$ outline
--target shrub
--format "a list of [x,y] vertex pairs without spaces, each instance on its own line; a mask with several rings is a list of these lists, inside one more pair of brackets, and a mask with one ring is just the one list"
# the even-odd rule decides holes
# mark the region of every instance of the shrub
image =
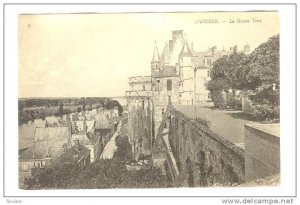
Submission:
[[216,108],[225,109],[226,105],[226,102],[224,97],[222,93],[220,92],[222,91],[214,91],[212,92],[211,93],[211,98],[214,104],[214,105]]
[[279,90],[274,90],[273,91],[272,86],[261,91],[255,95],[250,97],[250,98],[253,103],[252,107],[253,109],[253,114],[256,120],[276,120],[280,118],[280,94]]
[[226,106],[228,106],[230,108],[237,110],[242,110],[242,105],[241,101],[235,98],[234,98],[233,94],[228,94],[226,98]]
[[202,125],[208,128],[210,128],[211,124],[212,123],[208,120],[203,118],[196,117],[196,119],[195,120]]
[[255,95],[251,96],[250,99],[256,104],[269,104],[274,106],[278,106],[280,103],[280,91],[278,90],[273,90],[272,87],[269,87],[259,92]]
[[253,107],[253,114],[256,120],[272,120],[279,119],[280,115],[280,107],[278,106],[274,106],[267,104],[255,104],[251,107]]

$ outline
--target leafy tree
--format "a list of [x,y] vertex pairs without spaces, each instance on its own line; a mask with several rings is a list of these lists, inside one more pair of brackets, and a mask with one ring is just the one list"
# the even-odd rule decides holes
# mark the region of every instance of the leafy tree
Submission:
[[242,63],[246,56],[245,54],[235,52],[228,56],[224,56],[218,59],[213,63],[213,67],[211,70],[211,80],[208,85],[208,89],[211,90],[222,90],[226,91],[229,89],[241,89],[242,87],[241,83],[243,80],[242,81],[243,73],[243,68]]
[[216,91],[220,91],[221,93],[221,91],[230,89],[230,88],[225,79],[219,78],[221,79],[212,80],[207,83],[207,89],[211,91],[212,92]]
[[[249,55],[235,52],[228,56],[224,56],[215,61],[211,70],[211,80],[207,84],[207,88],[211,93],[211,97],[216,107],[222,108],[225,105],[240,109],[241,105],[233,96],[229,96],[226,100],[222,98],[222,91],[228,92],[231,88],[234,94],[236,90],[252,90],[256,92],[257,88],[263,85],[270,85],[275,84],[279,87],[279,75],[280,77],[279,68],[279,34],[272,37],[266,42],[260,45]],[[269,105],[272,105],[272,100],[261,100],[269,96],[262,94],[256,98],[261,98],[260,102],[257,101],[256,104],[264,104],[266,105],[259,108],[261,110]],[[273,99],[277,102],[279,100]],[[268,103],[264,102],[268,101]]]
[[108,110],[110,110],[114,108],[114,107],[118,107],[118,111],[119,117],[123,112],[123,108],[118,101],[114,100],[110,100],[108,101],[104,101],[107,103],[104,103],[104,108]]
[[250,89],[254,90],[255,89],[263,84],[269,85],[274,83],[279,85],[279,34],[270,38],[267,42],[263,43],[256,48],[251,54],[247,56],[244,54],[235,52],[228,56],[224,56],[215,61],[211,70],[211,80],[208,85],[208,90],[223,90],[225,91],[229,89],[238,90],[246,89],[246,90]]
[[246,76],[246,80],[250,83],[256,82],[256,87],[261,86],[259,85],[265,84],[269,85],[274,83],[278,85],[280,84],[280,71],[279,58],[280,60],[279,51],[279,34],[270,38],[267,42],[263,43],[254,50],[249,56],[249,63],[250,69]]

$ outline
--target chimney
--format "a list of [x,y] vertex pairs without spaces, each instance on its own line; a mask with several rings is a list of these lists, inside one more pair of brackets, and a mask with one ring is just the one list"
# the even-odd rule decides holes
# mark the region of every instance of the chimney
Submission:
[[233,49],[235,53],[238,51],[238,46],[236,44]]
[[214,55],[217,48],[218,47],[214,46],[211,48],[212,55]]

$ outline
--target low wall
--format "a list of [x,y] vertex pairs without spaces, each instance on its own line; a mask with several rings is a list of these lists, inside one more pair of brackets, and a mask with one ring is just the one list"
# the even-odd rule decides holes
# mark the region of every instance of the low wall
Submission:
[[279,124],[255,124],[253,125],[245,125],[245,157],[246,177],[246,181],[251,181],[259,178],[263,178],[269,176],[280,173],[280,145],[279,128]]
[[[169,131],[168,134],[168,139],[163,139],[160,144],[164,149],[164,151],[171,151],[172,154],[167,154],[167,160],[171,173],[173,173],[173,169],[178,170],[178,174],[174,171],[174,176],[177,175],[177,179],[175,179],[176,186],[200,187],[205,186],[212,186],[218,184],[239,184],[245,182],[245,169],[244,150],[243,150],[227,140],[219,136],[207,128],[177,110],[173,107],[170,107],[170,112],[166,112],[167,118],[163,117],[168,121],[164,122]],[[170,145],[166,146],[167,141]],[[166,134],[161,136],[165,138]],[[161,139],[157,139],[158,143]]]

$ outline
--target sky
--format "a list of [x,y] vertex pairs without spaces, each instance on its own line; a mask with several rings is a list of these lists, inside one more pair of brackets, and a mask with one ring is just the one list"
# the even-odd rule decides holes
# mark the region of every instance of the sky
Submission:
[[[252,50],[272,36],[279,33],[279,17],[277,12],[206,12],[198,13],[137,13],[103,14],[74,14],[20,15],[18,25],[18,40],[19,98],[40,97],[100,97],[125,96],[125,91],[129,89],[128,78],[132,76],[150,75],[150,63],[152,58],[155,41],[161,54],[165,44],[171,37],[172,30],[184,30],[187,41],[194,44],[194,51],[205,51],[210,47],[215,46],[219,49],[228,49],[234,45],[241,49],[246,43],[250,45]],[[198,23],[203,19],[217,19],[219,23]],[[249,23],[242,23],[241,20],[249,20]]]

